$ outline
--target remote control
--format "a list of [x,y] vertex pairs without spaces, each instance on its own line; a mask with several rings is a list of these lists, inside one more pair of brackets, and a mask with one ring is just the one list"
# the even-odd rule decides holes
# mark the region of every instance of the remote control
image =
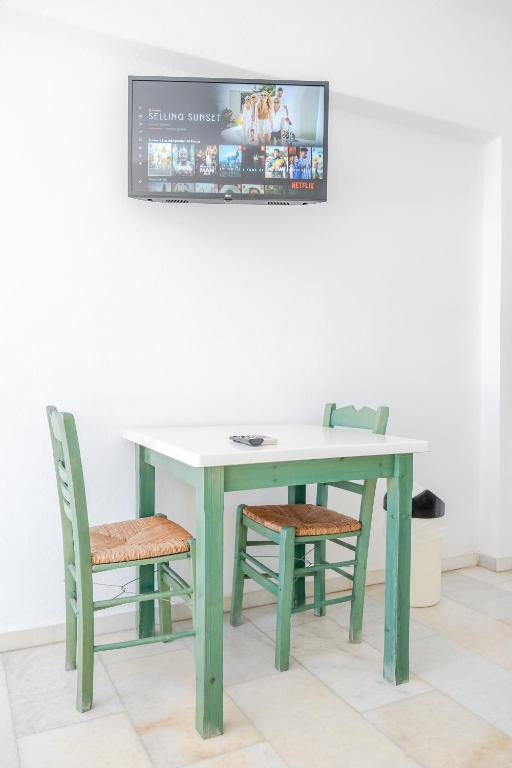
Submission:
[[268,436],[264,435],[234,435],[229,437],[232,441],[244,444],[253,447],[258,447],[262,445],[269,445],[276,444],[277,440]]
[[229,436],[232,441],[255,447],[263,445],[263,437],[255,435],[236,435],[234,436]]

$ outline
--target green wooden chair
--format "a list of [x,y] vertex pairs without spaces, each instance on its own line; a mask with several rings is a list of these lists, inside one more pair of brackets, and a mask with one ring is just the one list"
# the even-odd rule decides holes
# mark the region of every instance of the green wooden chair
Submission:
[[[230,621],[233,626],[241,624],[244,580],[250,578],[277,597],[277,626],[275,666],[280,671],[287,670],[289,665],[291,614],[313,609],[317,616],[324,616],[326,606],[351,601],[349,638],[354,644],[361,641],[367,558],[376,485],[376,480],[367,480],[363,483],[345,481],[317,485],[316,505],[305,504],[305,487],[289,488],[289,501],[298,502],[282,505],[248,506],[243,504],[238,507],[236,528],[234,572]],[[337,409],[335,404],[327,404],[324,411],[323,426],[335,428],[339,426],[369,430],[377,434],[385,434],[389,411],[386,406],[373,410],[367,407],[357,410],[352,406]],[[361,496],[359,520],[336,512],[327,508],[328,489],[330,485]],[[325,578],[328,569],[353,581],[351,594],[326,600]],[[279,545],[279,564],[277,572],[247,551],[250,546]],[[356,554],[352,559],[329,563],[326,559],[326,544],[328,540]],[[306,602],[305,579],[311,576],[314,580],[314,597],[312,602]],[[307,565],[306,545],[313,545],[314,558],[313,565]],[[248,540],[249,529],[262,536],[263,540]],[[346,540],[352,537],[356,538],[355,545]]]
[[[193,630],[185,632],[172,632],[171,597],[179,595],[193,608],[194,596],[194,561],[195,543],[190,533],[177,524],[160,515],[101,525],[89,528],[85,489],[75,420],[72,414],[59,412],[54,406],[48,406],[47,411],[55,467],[63,537],[66,622],[66,670],[78,669],[76,709],[83,712],[92,708],[94,652],[110,650],[160,641],[167,642],[194,634]],[[118,605],[155,599],[159,600],[160,634],[126,641],[94,645],[94,612]],[[148,592],[98,601],[93,600],[93,573],[114,569],[151,564],[157,565],[158,588]],[[192,587],[168,564],[181,559],[192,559]]]

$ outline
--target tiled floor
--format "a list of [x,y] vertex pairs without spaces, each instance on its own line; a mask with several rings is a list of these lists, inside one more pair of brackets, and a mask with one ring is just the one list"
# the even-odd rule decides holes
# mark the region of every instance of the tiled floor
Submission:
[[437,607],[412,610],[411,639],[411,681],[395,688],[382,680],[383,586],[372,587],[367,590],[363,644],[350,646],[347,639],[348,605],[333,606],[324,620],[305,613],[293,617],[292,663],[287,673],[278,674],[273,667],[274,607],[247,609],[244,624],[238,628],[225,627],[225,735],[203,742],[194,730],[194,668],[192,640],[97,654],[95,661],[95,703],[90,713],[78,714],[74,707],[75,674],[64,670],[62,643],[0,654],[0,765],[4,768],[178,768],[185,765],[195,768],[394,768],[511,768],[512,756],[512,571],[496,574],[476,567],[443,575],[443,599]]

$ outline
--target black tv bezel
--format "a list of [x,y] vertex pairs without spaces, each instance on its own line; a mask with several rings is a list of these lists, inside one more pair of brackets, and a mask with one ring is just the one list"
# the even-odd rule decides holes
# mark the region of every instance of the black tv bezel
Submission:
[[[328,160],[328,128],[329,106],[329,81],[309,80],[294,80],[274,78],[244,78],[171,77],[163,76],[137,76],[129,75],[128,80],[129,91],[128,98],[128,125],[129,129],[128,144],[128,194],[130,198],[154,202],[182,202],[223,203],[271,205],[300,205],[327,202]],[[171,195],[164,193],[157,193],[153,195],[135,193],[132,189],[132,154],[133,132],[133,82],[151,82],[232,83],[262,84],[275,85],[276,83],[293,86],[297,85],[324,86],[324,92],[324,185],[325,195],[321,198],[312,199],[307,197],[275,195],[275,197],[266,196],[263,200],[246,195],[225,195],[221,193],[202,194],[190,193],[181,193],[177,195]]]

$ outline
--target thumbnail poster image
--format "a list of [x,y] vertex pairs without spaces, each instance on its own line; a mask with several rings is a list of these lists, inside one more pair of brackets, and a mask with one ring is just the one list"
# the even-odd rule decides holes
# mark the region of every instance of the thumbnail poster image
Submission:
[[286,146],[267,146],[266,149],[265,174],[265,178],[270,179],[286,179],[288,176],[288,154]]
[[174,176],[195,176],[195,145],[190,143],[182,142],[177,142],[172,144],[172,164],[173,168],[172,172]]
[[311,179],[312,175],[311,161],[312,155],[311,147],[288,147],[289,177],[291,179]]
[[217,145],[206,145],[202,144],[196,147],[196,175],[207,178],[218,174],[218,149]]
[[200,194],[204,194],[217,193],[218,191],[218,185],[214,183],[197,183],[193,186],[195,186],[195,192]]
[[241,145],[219,145],[219,175],[222,177],[240,177],[241,173]]
[[323,179],[323,147],[312,147],[312,159],[311,163],[312,167],[312,179]]
[[265,174],[265,158],[266,160],[265,146],[249,145],[251,144],[242,146],[242,173],[245,178],[252,177],[254,180],[263,179]]
[[227,184],[225,185],[219,185],[219,193],[226,194],[241,194],[241,185],[235,185]]
[[250,184],[242,184],[242,194],[246,195],[250,195],[257,196],[261,195],[265,193],[264,185]]
[[286,190],[285,186],[277,184],[269,184],[265,186],[265,193],[269,195],[279,195],[283,196]]
[[155,193],[162,193],[171,192],[171,184],[172,183],[160,180],[156,181],[149,181],[147,185],[147,191]]
[[148,142],[148,176],[170,176],[172,173],[172,144],[169,142]]
[[187,193],[194,192],[194,184],[192,183],[176,182],[172,184],[172,193]]

